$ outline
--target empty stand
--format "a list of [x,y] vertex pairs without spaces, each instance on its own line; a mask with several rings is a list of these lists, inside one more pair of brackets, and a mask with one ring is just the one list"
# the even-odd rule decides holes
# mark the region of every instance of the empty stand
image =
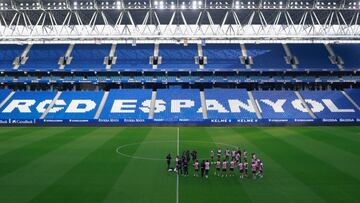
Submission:
[[240,58],[241,54],[240,44],[206,44],[203,48],[203,55],[208,58],[207,59],[207,64],[205,65],[205,69],[238,69],[245,69],[245,65],[241,64]]
[[292,55],[297,57],[300,63],[296,66],[300,69],[307,69],[311,70],[318,69],[338,69],[337,65],[332,64],[329,58],[329,54],[324,44],[288,44],[288,46],[292,53]]
[[345,91],[355,103],[359,106],[360,106],[360,89],[349,89],[345,90]]
[[316,91],[318,92],[310,91],[302,91],[300,93],[312,111],[318,118],[327,119],[350,119],[359,118],[360,115],[359,112],[353,104],[339,91]]
[[173,121],[191,121],[202,120],[203,118],[201,107],[200,95],[199,90],[189,89],[161,89],[157,91],[156,103],[154,113],[154,120]]
[[263,118],[274,119],[287,119],[291,118],[298,119],[310,119],[312,118],[308,112],[304,112],[299,110],[302,104],[301,103],[293,91],[254,91],[252,92]]
[[151,90],[131,89],[124,89],[120,90],[110,90],[107,100],[103,109],[100,115],[99,119],[108,119],[106,120],[115,119],[147,119],[149,113],[151,101]]
[[205,91],[206,105],[209,119],[257,119],[256,112],[252,104],[250,99],[249,99],[247,91],[242,89],[206,89]]
[[96,69],[99,70],[105,70],[106,64],[105,66],[104,61],[105,57],[109,55],[111,47],[111,44],[98,45],[90,44],[75,44],[75,46],[71,54],[72,59],[70,64],[66,65],[64,69],[78,70],[82,70],[87,71]]
[[[88,91],[80,92],[75,92],[70,91],[66,92],[62,92],[60,96],[55,103],[52,109],[48,113],[44,119],[92,119],[95,115],[97,109],[103,96],[104,92],[92,92]],[[66,108],[63,107],[66,106]]]
[[290,65],[286,63],[285,59],[285,55],[286,55],[283,48],[281,44],[246,44],[247,55],[252,57],[253,59],[253,63],[251,66],[252,69],[259,69],[263,70],[276,69],[291,69]]
[[32,46],[28,54],[28,59],[25,64],[20,65],[19,69],[28,70],[37,70],[44,71],[42,70],[48,71],[53,69],[57,69],[59,68],[59,64],[58,64],[60,57],[64,56],[67,49],[69,45],[63,44],[54,44],[50,45],[44,44],[39,45],[37,44]]
[[345,69],[359,69],[360,67],[360,44],[332,44],[331,46],[333,49],[336,55],[341,57],[342,61],[343,59]]
[[197,52],[197,48],[196,44],[190,44],[186,46],[182,44],[160,44],[159,47],[159,54],[162,58],[162,64],[158,65],[157,69],[175,69],[173,70],[180,69],[196,69],[199,67],[195,62],[194,57],[198,55]]
[[135,47],[131,44],[117,44],[115,55],[117,58],[117,63],[112,65],[111,69],[130,69],[134,70],[138,69],[152,69],[152,66],[149,62],[150,57],[153,56],[154,52],[154,44],[137,44]]
[[43,92],[16,92],[0,109],[0,119],[38,119],[46,110],[46,108],[51,102],[57,93],[45,91]]
[[5,70],[10,70],[14,67],[13,63],[16,57],[20,57],[22,53],[26,46],[22,45],[4,44],[2,45],[0,45],[0,70],[7,71]]

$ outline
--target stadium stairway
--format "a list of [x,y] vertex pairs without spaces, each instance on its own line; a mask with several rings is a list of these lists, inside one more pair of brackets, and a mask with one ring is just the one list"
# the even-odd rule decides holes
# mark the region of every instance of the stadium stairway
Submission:
[[156,101],[157,91],[155,90],[153,90],[151,96],[151,104],[149,113],[148,117],[149,119],[153,119],[154,117],[154,112]]
[[98,108],[94,117],[94,119],[99,119],[99,118],[104,107],[106,102],[109,95],[109,92],[107,91],[105,91],[100,103]]
[[299,91],[295,91],[295,93],[298,98],[302,103],[302,104],[306,109],[307,111],[313,119],[316,119],[317,118],[315,114],[313,112],[309,107],[307,103],[303,97],[300,93]]
[[248,91],[248,96],[251,101],[252,104],[256,113],[258,119],[262,119],[262,115],[259,109],[259,106],[258,102],[255,101],[253,94],[251,91]]
[[[70,58],[75,45],[76,44],[69,44],[69,45],[64,57],[66,58],[64,59]],[[59,69],[63,70],[65,68],[65,64],[60,64]]]
[[62,93],[61,91],[58,91],[54,98],[51,102],[46,110],[40,117],[40,119],[44,119],[47,115],[49,112],[54,106],[58,100]]
[[16,64],[15,63],[13,69],[16,70],[18,70],[21,65],[26,63],[26,62],[28,58],[28,54],[32,46],[32,44],[28,44],[22,53],[19,59]]

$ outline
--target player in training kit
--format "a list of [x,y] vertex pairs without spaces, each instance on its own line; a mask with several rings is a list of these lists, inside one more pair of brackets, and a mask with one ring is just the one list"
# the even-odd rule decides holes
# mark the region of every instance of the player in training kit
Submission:
[[232,160],[235,160],[236,156],[236,152],[234,148],[231,153]]
[[212,148],[210,153],[211,155],[211,160],[213,163],[214,159],[214,149]]
[[244,174],[247,179],[248,176],[248,163],[246,160],[244,163]]
[[243,163],[240,162],[238,165],[238,166],[240,177],[242,180],[243,178],[244,167]]
[[225,151],[226,160],[229,160],[230,152],[231,151],[227,148]]
[[232,160],[230,162],[230,176],[234,176],[234,174],[235,162],[236,161]]
[[256,153],[252,153],[252,160],[255,160],[256,162]]
[[222,163],[222,177],[225,177],[223,176],[227,177],[227,162],[225,159]]
[[208,178],[210,167],[210,163],[207,159],[205,163],[205,177]]
[[195,171],[194,176],[198,177],[199,175],[199,163],[197,159],[194,164],[192,165],[194,165],[194,169]]
[[220,159],[218,159],[216,163],[216,171],[215,174],[214,172],[215,176],[217,171],[217,175],[220,176],[221,164]]
[[218,159],[222,158],[221,157],[222,152],[221,148],[218,148],[217,153]]
[[176,156],[176,172],[179,173],[180,173],[181,169],[181,161],[179,157],[180,156]]
[[240,163],[241,161],[241,154],[237,152],[236,154],[236,158],[235,156],[236,163]]
[[251,165],[252,175],[253,179],[256,179],[256,173],[257,165],[257,161],[255,160],[251,162],[253,163]]
[[247,157],[248,159],[248,154],[246,150],[245,149],[243,154],[244,156],[244,161],[247,162],[248,161]]

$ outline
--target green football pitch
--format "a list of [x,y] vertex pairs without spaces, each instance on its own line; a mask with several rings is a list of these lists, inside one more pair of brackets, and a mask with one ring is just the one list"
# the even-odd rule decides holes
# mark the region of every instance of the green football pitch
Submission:
[[[49,203],[58,202],[64,203],[95,202],[152,202],[156,203],[181,202],[299,202],[360,202],[360,127],[250,127],[228,128],[181,127],[107,128],[46,127],[42,128],[9,128],[1,127],[0,132],[0,203],[43,202]],[[208,179],[194,177],[192,168],[188,177],[178,176],[174,173],[167,172],[164,159],[168,152],[175,156],[178,151],[197,149],[200,160],[210,158],[210,149],[220,147],[224,148],[237,146],[250,152],[256,152],[257,156],[263,160],[265,171],[263,179],[254,180],[250,178],[241,180],[238,176],[223,178],[214,176],[212,170]]]

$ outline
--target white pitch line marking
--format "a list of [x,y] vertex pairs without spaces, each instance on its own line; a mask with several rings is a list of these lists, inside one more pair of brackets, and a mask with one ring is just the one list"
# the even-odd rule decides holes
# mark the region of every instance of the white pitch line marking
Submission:
[[[176,203],[179,203],[179,175],[177,172],[177,177],[176,192]],[[179,126],[177,129],[177,155],[179,155],[179,136],[180,132],[179,131]]]

